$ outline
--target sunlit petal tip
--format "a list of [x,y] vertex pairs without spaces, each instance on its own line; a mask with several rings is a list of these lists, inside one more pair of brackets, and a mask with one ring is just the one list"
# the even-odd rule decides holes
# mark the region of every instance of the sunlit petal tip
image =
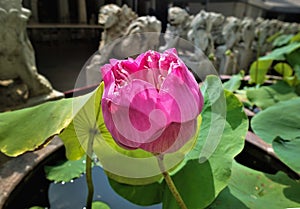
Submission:
[[113,58],[109,60],[109,61],[112,66],[116,65],[119,61],[119,60]]
[[174,54],[177,56],[178,54],[176,48],[169,48],[171,49],[167,49],[164,53],[171,54],[169,53]]

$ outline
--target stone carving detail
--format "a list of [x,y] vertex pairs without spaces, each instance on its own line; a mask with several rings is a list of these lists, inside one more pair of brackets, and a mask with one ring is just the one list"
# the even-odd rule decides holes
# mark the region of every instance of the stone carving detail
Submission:
[[225,18],[223,15],[216,13],[210,12],[206,12],[202,9],[195,17],[192,21],[191,25],[191,29],[189,32],[188,39],[193,42],[195,46],[201,49],[206,55],[213,54],[215,51],[215,42],[220,42],[220,40],[222,40],[221,32],[220,28],[221,28]]
[[254,61],[255,54],[252,48],[252,44],[254,40],[255,36],[255,24],[252,18],[244,18],[241,23],[240,29],[241,31],[241,41],[238,46],[237,49],[239,52],[239,56],[237,61],[239,65],[238,68],[240,69],[247,70],[247,69],[252,61]]
[[237,50],[239,41],[240,41],[241,37],[240,30],[241,25],[240,19],[239,19],[235,17],[228,17],[227,16],[225,25],[224,25],[222,33],[225,41],[225,44],[217,48],[216,56],[220,63],[219,66],[219,73],[224,74],[233,74],[237,72],[237,67],[238,63],[237,62],[239,55],[239,51]]
[[190,16],[187,12],[187,11],[179,7],[170,7],[168,11],[168,22],[166,31],[164,35],[165,43],[166,41],[165,45],[160,47],[158,50],[163,51],[167,49],[176,47],[176,46],[181,43],[177,43],[181,40],[178,38],[182,38],[186,40],[188,39],[188,33],[190,29],[191,25],[190,25],[193,18],[193,16]]
[[[161,22],[153,16],[146,16],[138,17],[136,13],[131,10],[126,4],[121,7],[113,4],[109,4],[100,8],[99,13],[99,24],[103,27],[104,31],[101,35],[101,40],[98,52],[92,57],[90,62],[86,68],[86,79],[88,85],[97,84],[101,80],[100,67],[109,62],[109,58],[124,59],[124,54],[131,55],[136,54],[137,52],[141,53],[147,50],[156,48],[159,44],[159,38],[161,30]],[[147,36],[144,35],[145,32],[147,32]]]
[[32,105],[36,103],[42,102],[42,100],[50,99],[51,97],[62,96],[62,94],[54,91],[51,85],[47,79],[38,73],[36,68],[34,51],[27,35],[26,28],[28,19],[31,13],[30,11],[22,7],[20,0],[1,0],[0,5],[0,24],[1,28],[0,33],[0,91],[0,99],[1,101],[0,110],[19,108],[23,105]]
[[108,4],[100,8],[99,13],[98,23],[104,30],[102,34],[101,35],[101,40],[99,48],[100,51],[105,45],[110,43],[111,41],[123,36],[125,33],[127,28],[131,22],[132,21],[138,17],[136,13],[130,8],[126,5],[123,5],[122,8],[114,4]]

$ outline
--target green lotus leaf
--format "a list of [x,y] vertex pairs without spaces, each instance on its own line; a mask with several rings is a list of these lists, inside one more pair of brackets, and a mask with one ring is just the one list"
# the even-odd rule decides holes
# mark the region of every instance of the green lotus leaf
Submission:
[[291,179],[284,173],[280,172],[275,175],[266,174],[246,167],[236,162],[233,165],[231,178],[229,184],[227,188],[221,192],[217,199],[207,208],[211,209],[215,208],[222,209],[228,209],[237,208],[241,209],[252,208],[272,208],[276,209],[287,208],[299,208],[300,204],[300,183]]
[[300,134],[300,114],[298,114],[300,111],[300,99],[298,96],[297,98],[291,99],[287,101],[280,102],[262,111],[254,116],[251,121],[251,126],[254,132],[267,143],[272,144],[273,140],[278,136],[284,139],[292,139],[297,138]]
[[67,160],[59,162],[57,165],[50,166],[46,166],[44,167],[47,179],[52,181],[59,182],[68,182],[75,178],[77,178],[81,176],[85,171],[85,157],[82,158],[78,160],[76,160],[70,161],[72,160]]

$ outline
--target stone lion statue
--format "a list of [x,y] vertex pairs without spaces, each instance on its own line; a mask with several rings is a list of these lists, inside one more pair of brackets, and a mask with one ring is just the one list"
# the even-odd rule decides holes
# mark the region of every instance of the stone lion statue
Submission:
[[101,35],[101,40],[100,44],[99,49],[100,50],[107,44],[116,39],[123,36],[126,32],[127,28],[132,21],[138,17],[136,13],[130,8],[126,5],[124,5],[120,7],[114,4],[109,4],[101,7],[99,11],[98,19],[98,23],[104,30],[102,34]]
[[252,49],[253,42],[255,37],[255,23],[253,19],[245,17],[241,22],[241,28],[240,26],[241,34],[241,40],[238,47],[239,54],[240,54],[238,62],[239,68],[244,70],[247,71],[251,62],[255,60],[253,60],[255,56],[255,55]]
[[191,24],[191,29],[188,34],[188,39],[193,42],[195,46],[201,49],[206,55],[213,54],[214,54],[215,48],[215,42],[221,39],[220,36],[222,37],[222,33],[220,31],[220,27],[221,29],[225,18],[222,14],[215,13],[211,12],[207,12],[203,10],[201,10],[195,17],[192,21]]
[[[38,73],[36,68],[34,51],[26,32],[27,21],[31,13],[30,11],[21,7],[21,1],[17,0],[4,1],[6,0],[0,2],[0,24],[1,28],[0,33],[0,69],[1,93],[0,98],[2,103],[0,109],[10,106],[18,106],[20,102],[25,103],[31,98],[43,95],[48,95],[53,92],[52,86],[47,79]],[[21,91],[20,88],[17,94],[18,88],[12,87],[14,84],[23,86]],[[22,98],[18,98],[18,93],[19,95]]]
[[233,74],[237,73],[238,68],[237,63],[238,65],[239,56],[238,45],[241,39],[241,20],[238,18],[231,16],[226,18],[226,22],[223,28],[223,36],[225,41],[225,45],[217,47],[216,57],[217,55],[218,60],[220,60],[219,71],[222,74]]
[[189,32],[191,26],[190,25],[193,18],[193,17],[188,14],[186,10],[179,7],[170,7],[168,10],[168,22],[166,31],[164,35],[165,43],[165,45],[160,47],[159,50],[161,51],[165,51],[165,50],[170,48],[174,48],[180,44],[178,41],[179,41],[181,37],[182,39],[187,40],[188,38],[188,30]]
[[139,17],[132,22],[129,26],[126,32],[123,40],[121,45],[123,55],[126,51],[130,50],[133,52],[130,54],[138,52],[141,53],[146,51],[150,49],[155,49],[157,48],[159,44],[159,40],[161,29],[161,22],[158,20],[153,16],[141,16],[143,17]]
[[100,67],[109,62],[110,58],[123,59],[127,56],[131,56],[140,53],[147,51],[145,50],[154,49],[159,45],[159,38],[161,30],[161,22],[153,16],[145,16],[139,17],[129,8],[125,5],[121,7],[113,4],[109,4],[100,8],[99,19],[99,24],[103,27],[104,31],[101,36],[101,40],[98,52],[91,59],[86,68],[86,76],[87,84],[91,85],[99,83],[101,80]]

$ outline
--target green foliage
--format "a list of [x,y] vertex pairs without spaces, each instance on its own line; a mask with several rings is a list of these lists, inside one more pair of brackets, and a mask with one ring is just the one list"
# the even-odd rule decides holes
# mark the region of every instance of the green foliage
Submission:
[[[215,187],[214,180],[213,171],[208,160],[203,163],[199,163],[198,159],[188,161],[186,165],[179,172],[175,174],[172,178],[175,183],[177,189],[181,195],[184,201],[188,208],[204,208],[210,204],[214,200],[217,195],[217,192]],[[172,194],[167,186],[165,185],[163,197],[163,209],[180,209]]]
[[285,63],[284,63],[280,62],[282,63],[277,63],[274,67],[275,71],[282,75],[284,79],[285,78],[291,76],[293,74],[293,70],[291,66],[289,64]]
[[231,178],[227,189],[223,190],[216,200],[207,208],[211,209],[215,208],[222,209],[228,209],[237,208],[241,209],[252,208],[272,208],[276,209],[287,208],[299,208],[300,204],[300,183],[290,179],[286,174],[280,172],[275,175],[264,174],[264,173],[248,168],[239,164],[235,162],[233,165]]
[[71,122],[72,118],[72,105],[73,99],[61,99],[61,100],[49,102],[39,105],[32,107],[14,111],[10,112],[0,113],[0,151],[9,156],[14,157],[22,154],[28,151],[34,150],[46,143],[48,139],[59,133]]
[[281,137],[277,137],[273,140],[272,145],[273,148],[275,152],[283,162],[291,168],[298,173],[300,173],[300,152],[299,154],[300,146],[300,131],[299,134],[296,138],[290,139],[282,139]]
[[293,139],[300,136],[300,114],[298,114],[300,111],[300,97],[292,99],[278,103],[257,114],[252,118],[251,122],[251,126],[255,133],[261,138],[268,143],[272,144],[273,139],[279,136],[284,139]]
[[296,35],[281,35],[277,36],[273,42],[273,46],[276,47],[273,51],[266,55],[261,57],[257,60],[251,64],[250,71],[250,84],[254,83],[259,85],[265,83],[266,75],[271,66],[274,61],[281,61],[281,63],[278,63],[274,66],[274,70],[278,72],[279,74],[283,76],[283,80],[286,81],[289,85],[294,86],[300,84],[299,76],[295,76],[294,74],[296,66],[300,64],[300,43],[299,41],[300,33]]
[[261,60],[285,60],[287,55],[300,48],[300,43],[298,42],[292,42],[292,43],[285,46],[274,49],[272,52],[258,59]]
[[282,81],[278,81],[278,82],[272,85],[268,86],[263,86],[259,88],[250,88],[246,90],[246,94],[248,99],[254,104],[259,107],[263,109],[265,109],[281,101],[285,101],[294,98],[298,96],[295,92],[295,88],[294,88],[290,86],[286,83]]
[[243,78],[245,73],[243,72],[245,71],[239,71],[241,72],[237,74],[232,76],[229,81],[223,83],[224,90],[225,89],[229,91],[233,92],[239,89],[241,85],[241,81]]
[[[87,150],[87,142],[91,133],[94,131],[97,132],[98,130],[96,126],[97,122],[95,120],[102,120],[102,118],[98,116],[98,109],[100,112],[100,102],[103,91],[102,83],[98,88],[89,94],[86,95],[83,99],[79,100],[75,100],[73,103],[73,109],[77,110],[75,115],[72,121],[59,136],[62,140],[66,149],[66,157],[70,160],[75,160],[80,159],[84,155]],[[100,121],[101,124],[104,121]]]
[[99,201],[94,201],[92,204],[92,209],[110,209],[110,208],[106,203]]
[[272,60],[265,60],[259,59],[251,64],[249,72],[250,76],[250,80],[249,83],[251,84],[253,83],[258,84],[262,84],[264,83],[266,79],[266,75],[272,64]]
[[[48,142],[53,136],[60,133],[71,124],[70,126],[72,126],[71,122],[78,111],[80,111],[82,107],[86,105],[93,93],[70,99],[63,99],[46,103],[32,107],[10,112],[0,113],[0,148],[3,153],[9,156],[15,157],[28,151],[31,151],[36,149]],[[76,151],[80,152],[79,157],[68,154],[73,159],[81,157],[82,153],[75,138],[71,137],[70,139],[64,140],[67,150],[69,145],[73,148],[77,147]],[[77,146],[76,146],[72,143],[77,143]]]
[[81,158],[85,153],[80,143],[77,139],[77,137],[73,122],[73,120],[64,130],[59,136],[62,140],[66,149],[66,155],[67,159],[72,160],[77,160]]
[[282,102],[272,106],[258,114],[254,116],[251,122],[251,125],[255,133],[259,136],[265,141],[273,146],[275,152],[281,160],[297,172],[300,172],[300,160],[300,152],[299,154],[300,146],[300,115],[298,114],[300,111],[300,97]]
[[292,37],[290,41],[293,42],[300,42],[300,32],[297,33],[297,34]]
[[295,65],[294,70],[295,70],[295,74],[298,80],[300,80],[300,64],[298,65],[299,64]]
[[290,42],[292,37],[294,37],[294,35],[292,34],[285,34],[278,36],[273,42],[273,44],[272,42],[273,47],[280,47],[289,43]]
[[82,159],[72,161],[68,160],[60,162],[56,165],[52,166],[46,166],[44,167],[47,179],[52,181],[59,182],[68,182],[75,178],[77,178],[81,176],[85,171],[85,157],[81,158]]
[[300,49],[298,49],[294,51],[288,54],[287,53],[286,60],[291,66],[293,66],[300,65]]

